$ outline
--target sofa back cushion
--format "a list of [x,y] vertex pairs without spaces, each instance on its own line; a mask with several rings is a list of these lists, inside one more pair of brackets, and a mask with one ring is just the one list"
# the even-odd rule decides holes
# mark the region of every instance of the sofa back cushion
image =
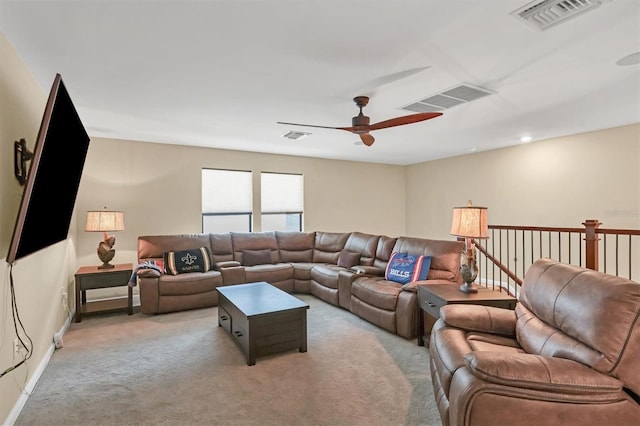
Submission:
[[519,302],[516,308],[517,322],[516,329],[518,342],[529,353],[572,359],[603,373],[619,378],[636,394],[640,394],[640,356],[640,285],[625,278],[562,263],[549,259],[539,259],[528,269],[523,282]]
[[418,256],[419,255],[431,256],[431,261],[430,270],[427,279],[441,279],[461,283],[462,279],[460,273],[460,261],[462,253],[465,249],[465,245],[463,241],[434,240],[430,239],[399,236],[392,251],[394,252],[406,253]]
[[313,251],[315,240],[315,232],[280,231],[275,231],[276,238],[281,262],[312,262],[313,258]]
[[381,269],[386,269],[387,264],[393,252],[393,249],[396,243],[397,238],[382,235],[378,240],[376,251],[375,259],[372,265]]
[[275,232],[231,232],[231,238],[233,247],[234,259],[244,265],[243,251],[247,250],[254,251],[267,249],[271,250],[271,255],[272,263],[279,263],[280,260]]
[[213,261],[215,266],[216,263],[234,260],[233,255],[233,247],[230,233],[209,233],[210,244],[210,248]]
[[351,234],[349,233],[335,233],[316,231],[312,262],[317,263],[325,263],[336,264],[340,253],[345,247],[346,242]]
[[360,253],[359,265],[372,266],[374,261],[378,242],[380,235],[375,235],[367,234],[359,232],[352,232],[349,236],[345,244],[345,251]]
[[138,245],[137,250],[138,263],[142,263],[146,260],[162,260],[165,252],[174,251],[187,250],[195,248],[204,247],[210,248],[209,234],[177,234],[175,235],[167,235],[139,236],[137,241]]

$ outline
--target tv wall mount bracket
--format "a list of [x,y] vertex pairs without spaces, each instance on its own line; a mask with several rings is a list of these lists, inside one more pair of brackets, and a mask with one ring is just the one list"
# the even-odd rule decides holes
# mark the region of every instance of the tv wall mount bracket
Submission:
[[23,137],[20,141],[14,141],[14,173],[16,178],[22,187],[26,184],[28,171],[27,165],[27,161],[32,160],[33,156],[33,152],[29,151],[26,145],[26,141]]

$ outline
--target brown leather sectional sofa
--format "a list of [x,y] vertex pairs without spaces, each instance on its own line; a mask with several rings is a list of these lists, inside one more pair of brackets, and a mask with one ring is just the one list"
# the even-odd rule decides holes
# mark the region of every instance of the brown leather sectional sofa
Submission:
[[627,279],[546,259],[539,259],[527,271],[515,311],[493,307],[451,304],[441,308],[441,316],[433,327],[430,342],[430,358],[433,387],[443,426],[478,426],[506,424],[524,426],[555,425],[640,425],[640,284]]
[[[162,274],[152,269],[141,269],[137,271],[142,313],[153,314],[198,308],[216,306],[218,302],[216,287],[250,282],[265,281],[287,292],[311,294],[331,304],[341,307],[382,328],[406,338],[417,337],[418,312],[416,284],[441,283],[462,283],[459,271],[461,253],[464,248],[464,242],[404,237],[392,237],[354,232],[341,233],[323,232],[276,232],[257,233],[190,234],[143,236],[138,237],[138,261],[162,260],[164,252],[209,247],[213,269],[206,272],[192,272],[175,275]],[[405,284],[384,280],[385,268],[393,252],[431,256],[430,269],[426,280]],[[350,267],[338,266],[342,251],[360,254],[358,263]],[[246,259],[266,250],[270,253],[270,263],[248,265]]]

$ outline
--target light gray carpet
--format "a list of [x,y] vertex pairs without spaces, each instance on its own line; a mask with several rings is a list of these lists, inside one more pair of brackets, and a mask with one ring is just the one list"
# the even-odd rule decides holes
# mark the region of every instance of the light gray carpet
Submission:
[[308,352],[290,351],[257,359],[256,366],[247,366],[245,358],[233,341],[217,324],[217,307],[154,316],[117,314],[84,317],[80,324],[73,323],[64,337],[64,347],[56,351],[15,425],[369,425],[440,425],[431,385],[427,349],[416,345],[415,339],[407,340],[387,332],[342,309],[330,305],[309,295],[296,295],[311,306],[308,312]]

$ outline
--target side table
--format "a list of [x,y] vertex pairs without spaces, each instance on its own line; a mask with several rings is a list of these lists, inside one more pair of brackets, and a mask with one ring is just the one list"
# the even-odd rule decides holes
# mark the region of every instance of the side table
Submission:
[[459,290],[459,286],[454,284],[435,284],[429,285],[417,285],[419,309],[418,336],[418,346],[424,346],[424,336],[425,332],[424,311],[434,320],[431,325],[440,317],[440,308],[445,305],[450,304],[476,304],[511,309],[515,309],[517,300],[513,297],[504,292],[497,291],[481,286],[475,286],[479,289],[477,293],[465,293]]
[[[115,264],[114,268],[106,269],[100,269],[96,266],[85,266],[78,269],[75,274],[75,298],[76,302],[75,323],[81,322],[82,316],[87,314],[126,311],[129,315],[133,315],[132,291],[132,287],[127,285],[133,271],[133,263],[127,263],[125,264]],[[115,287],[128,286],[128,295],[125,297],[89,302],[86,299],[86,291],[95,289]]]

